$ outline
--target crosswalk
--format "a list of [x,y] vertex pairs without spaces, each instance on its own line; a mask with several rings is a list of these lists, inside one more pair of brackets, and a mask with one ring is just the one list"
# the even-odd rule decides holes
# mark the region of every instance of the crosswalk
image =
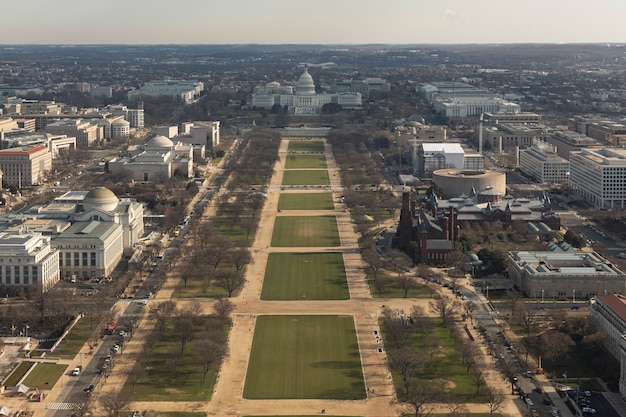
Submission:
[[77,404],[73,403],[48,403],[46,407],[47,409],[60,410],[72,410],[76,408],[77,408]]

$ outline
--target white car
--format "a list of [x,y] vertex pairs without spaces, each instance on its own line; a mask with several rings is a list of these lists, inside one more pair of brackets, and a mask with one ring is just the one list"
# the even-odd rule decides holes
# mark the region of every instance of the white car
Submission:
[[120,346],[116,344],[117,345],[114,345],[111,349],[112,351],[117,352],[120,348]]

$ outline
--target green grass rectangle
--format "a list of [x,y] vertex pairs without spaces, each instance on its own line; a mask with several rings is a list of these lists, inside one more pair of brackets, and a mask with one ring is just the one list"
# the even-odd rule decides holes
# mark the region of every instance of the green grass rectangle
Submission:
[[330,183],[328,172],[327,170],[285,170],[283,176],[282,185],[288,186],[293,185],[329,185]]
[[50,390],[62,376],[67,368],[67,365],[62,365],[51,363],[38,363],[32,370],[24,380],[23,384],[29,387],[36,387],[40,390]]
[[9,387],[16,386],[32,366],[36,363],[28,361],[23,361],[14,369],[10,376],[4,382],[4,386]]
[[290,140],[288,147],[288,152],[324,152],[324,142],[319,140]]
[[274,247],[329,247],[340,246],[340,241],[337,224],[335,216],[278,216],[275,220],[271,244]]
[[334,206],[331,193],[315,193],[310,192],[306,193],[283,193],[279,196],[278,209],[283,210],[330,210],[334,209]]
[[325,155],[288,155],[286,161],[285,169],[295,169],[314,168],[322,169],[327,168],[326,159]]
[[261,299],[266,300],[343,300],[350,299],[342,253],[270,253],[264,277]]
[[319,399],[358,400],[366,398],[362,369],[356,336],[353,316],[316,315],[286,315],[284,316],[261,316],[257,318],[243,396],[248,399]]
[[75,357],[86,342],[91,334],[99,330],[98,326],[100,325],[98,317],[92,317],[88,316],[80,319],[72,328],[63,340],[54,351],[54,356],[55,356],[65,359],[70,359]]

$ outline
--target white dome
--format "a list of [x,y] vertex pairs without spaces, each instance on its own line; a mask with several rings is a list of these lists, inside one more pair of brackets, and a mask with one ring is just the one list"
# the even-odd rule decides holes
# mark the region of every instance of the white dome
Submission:
[[115,194],[110,190],[104,187],[96,187],[87,193],[83,200],[83,207],[87,210],[96,209],[100,209],[106,211],[113,211],[118,206],[119,200]]
[[146,146],[158,148],[170,148],[175,145],[174,144],[170,139],[164,136],[159,135],[154,137],[147,142]]
[[309,74],[307,69],[305,67],[305,70],[298,80],[296,86],[296,95],[316,95],[315,85],[314,81],[311,75]]

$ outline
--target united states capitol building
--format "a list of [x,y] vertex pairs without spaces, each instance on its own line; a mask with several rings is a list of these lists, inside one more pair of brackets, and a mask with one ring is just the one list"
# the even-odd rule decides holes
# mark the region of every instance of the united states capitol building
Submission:
[[324,105],[330,103],[334,103],[346,108],[356,108],[361,106],[362,102],[362,97],[361,93],[355,92],[340,92],[331,94],[325,93],[316,93],[315,82],[306,68],[299,78],[295,86],[289,85],[282,85],[275,81],[256,87],[252,96],[252,107],[270,109],[275,105],[279,105],[283,107],[287,107],[289,114],[298,115],[316,115],[320,114]]

